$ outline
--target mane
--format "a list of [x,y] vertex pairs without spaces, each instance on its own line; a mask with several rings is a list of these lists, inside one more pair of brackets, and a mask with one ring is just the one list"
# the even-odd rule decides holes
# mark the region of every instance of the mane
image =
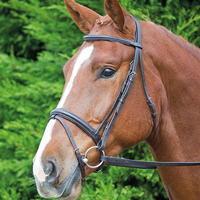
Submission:
[[162,26],[160,26],[162,30],[166,33],[166,35],[178,45],[185,49],[194,57],[200,62],[200,51],[199,47],[198,47],[193,44],[189,42],[184,38],[182,36],[178,36],[173,33],[166,28]]

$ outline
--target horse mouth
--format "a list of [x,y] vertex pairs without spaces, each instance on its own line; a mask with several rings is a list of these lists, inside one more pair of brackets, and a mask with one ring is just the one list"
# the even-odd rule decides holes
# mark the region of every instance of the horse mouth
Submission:
[[53,185],[46,183],[39,183],[36,179],[37,190],[41,197],[46,198],[60,198],[64,200],[73,200],[77,199],[81,191],[81,173],[79,167],[77,166],[74,171],[59,184],[60,185],[54,186]]

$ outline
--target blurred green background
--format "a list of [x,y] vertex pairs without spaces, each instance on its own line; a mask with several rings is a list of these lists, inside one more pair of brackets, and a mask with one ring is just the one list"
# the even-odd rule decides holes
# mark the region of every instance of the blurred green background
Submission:
[[[0,200],[22,200],[41,199],[37,193],[32,175],[32,160],[38,146],[48,119],[49,113],[56,105],[61,95],[63,85],[62,66],[73,54],[82,42],[82,34],[77,28],[66,11],[62,0],[0,0]],[[149,171],[145,170],[127,169],[112,167],[106,167],[102,171],[87,178],[81,198],[81,200],[154,200],[163,200],[167,198],[159,179],[157,172],[152,170]],[[181,36],[200,47],[200,31],[199,27],[200,23],[200,0],[121,0],[122,5],[133,14],[141,19],[149,20],[165,26],[175,33]],[[142,159],[152,159],[147,146],[145,144],[141,144],[127,151],[123,154],[129,158]],[[103,15],[103,0],[80,0],[79,2],[92,8]]]

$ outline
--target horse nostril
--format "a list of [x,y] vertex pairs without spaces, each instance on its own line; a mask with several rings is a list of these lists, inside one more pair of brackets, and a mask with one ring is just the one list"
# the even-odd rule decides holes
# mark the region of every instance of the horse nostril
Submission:
[[48,177],[53,173],[55,167],[53,162],[52,161],[48,161],[46,165],[45,164],[44,172],[47,178]]
[[46,179],[48,183],[55,183],[57,178],[57,170],[56,165],[54,161],[49,160],[46,164],[44,168],[44,172],[46,176]]

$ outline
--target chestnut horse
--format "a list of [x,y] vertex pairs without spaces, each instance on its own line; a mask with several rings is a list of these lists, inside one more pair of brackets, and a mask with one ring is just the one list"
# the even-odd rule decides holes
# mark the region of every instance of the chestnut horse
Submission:
[[[105,154],[113,156],[118,155],[126,148],[130,147],[139,142],[145,140],[151,147],[152,152],[156,160],[177,162],[186,161],[200,161],[200,153],[199,149],[200,143],[200,96],[198,92],[200,88],[200,53],[199,49],[166,29],[151,22],[142,22],[141,22],[142,31],[143,61],[145,68],[145,75],[149,93],[154,101],[157,113],[156,129],[153,129],[152,117],[145,99],[142,84],[142,75],[138,71],[135,81],[113,126],[105,147]],[[86,42],[82,44],[77,53],[65,64],[63,71],[66,82],[64,88],[62,97],[57,108],[66,109],[80,117],[92,127],[97,128],[111,109],[129,70],[129,65],[136,49],[117,42],[99,41]],[[46,198],[53,198],[64,197],[68,199],[75,199],[80,195],[82,179],[78,161],[70,140],[66,136],[65,130],[58,120],[52,119],[47,126],[34,160],[33,171],[38,191],[40,195]],[[134,19],[119,5],[118,0],[105,0],[105,6],[106,16],[101,16],[95,12],[77,3],[73,0],[65,0],[65,4],[73,19],[82,32],[97,35],[105,35],[132,40],[136,30]],[[177,200],[198,200],[200,196],[200,167],[159,167],[158,169],[166,190],[170,199]],[[78,127],[67,120],[63,122],[69,127],[71,135],[82,155],[94,144],[93,140]],[[88,155],[89,163],[98,163],[99,155],[95,150]],[[84,169],[86,176],[95,171],[85,165]]]

